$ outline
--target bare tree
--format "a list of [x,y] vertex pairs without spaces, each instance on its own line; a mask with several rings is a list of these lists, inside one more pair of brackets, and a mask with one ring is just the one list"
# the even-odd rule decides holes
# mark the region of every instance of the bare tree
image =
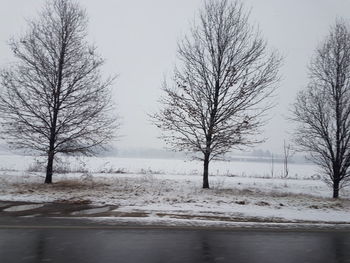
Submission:
[[275,154],[271,153],[271,178],[275,177],[274,176],[274,169],[275,171],[274,166],[275,160],[274,159],[274,155]]
[[349,28],[344,21],[339,20],[331,29],[329,34],[322,44],[318,47],[309,67],[310,82],[306,90],[299,92],[298,96],[293,108],[293,119],[297,122],[298,126],[295,135],[295,142],[300,146],[300,150],[309,152],[311,160],[320,167],[325,179],[333,186],[333,197],[338,198],[339,194],[339,190],[349,180],[350,152],[350,33]]
[[290,144],[286,144],[286,142],[284,139],[283,148],[283,161],[284,167],[283,178],[287,178],[289,175],[289,160],[292,155],[291,146]]
[[17,40],[12,40],[10,46],[17,61],[13,66],[1,72],[1,83],[2,87],[0,101],[1,122],[5,139],[15,148],[28,149],[46,154],[48,158],[45,183],[52,183],[52,178],[54,157],[57,153],[72,154],[78,153],[89,154],[102,147],[114,137],[114,133],[117,123],[112,111],[111,94],[110,85],[113,79],[102,80],[100,70],[103,60],[96,53],[96,48],[87,44],[85,40],[87,33],[87,17],[85,12],[76,2],[68,0],[54,0],[47,2],[38,20],[30,21],[28,32]]
[[155,123],[163,132],[162,136],[172,149],[203,155],[200,159],[204,161],[203,188],[209,188],[208,175],[209,160],[218,159],[234,147],[251,145],[260,141],[254,136],[259,134],[259,129],[264,122],[262,115],[272,106],[271,101],[266,99],[273,93],[278,77],[278,70],[281,58],[273,52],[268,52],[266,42],[262,39],[259,31],[250,26],[248,22],[249,16],[239,1],[214,0],[205,2],[204,8],[200,12],[199,23],[194,25],[189,36],[179,43],[178,53],[181,63],[179,69],[175,69],[174,78],[175,85],[170,87],[164,83],[164,95],[161,100],[163,108],[159,113],[152,116]]

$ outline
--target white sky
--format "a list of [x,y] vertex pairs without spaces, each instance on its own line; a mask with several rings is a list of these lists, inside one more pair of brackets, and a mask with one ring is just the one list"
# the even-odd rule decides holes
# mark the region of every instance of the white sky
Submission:
[[[161,83],[165,74],[169,76],[176,62],[176,53],[177,41],[189,30],[189,25],[203,1],[198,0],[80,0],[81,5],[86,8],[90,19],[89,30],[90,40],[97,45],[99,51],[106,60],[104,69],[107,74],[119,74],[114,89],[119,114],[123,119],[123,124],[120,132],[123,136],[116,145],[123,148],[133,147],[161,148],[163,144],[157,137],[159,131],[150,124],[147,114],[156,111],[159,106],[157,101],[161,93]],[[307,84],[307,65],[318,43],[322,40],[337,17],[350,19],[350,0],[245,0],[246,8],[252,8],[251,22],[259,25],[262,32],[271,47],[278,49],[285,58],[284,65],[281,70],[282,78],[277,94],[278,106],[271,111],[272,118],[266,127],[263,136],[268,138],[267,142],[257,147],[268,149],[277,152],[281,152],[284,139],[288,139],[293,126],[284,118],[288,113],[288,108],[294,100],[296,92]],[[11,61],[11,55],[7,43],[11,37],[19,34],[25,30],[26,26],[25,18],[30,18],[36,15],[45,0],[1,0],[0,15],[0,67],[4,66]]]

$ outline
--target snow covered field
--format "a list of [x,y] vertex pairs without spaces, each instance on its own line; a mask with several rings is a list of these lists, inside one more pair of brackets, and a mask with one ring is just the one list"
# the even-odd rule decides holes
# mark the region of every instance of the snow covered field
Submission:
[[202,164],[198,162],[164,159],[98,158],[62,158],[58,168],[67,173],[54,174],[52,186],[43,184],[44,174],[41,170],[40,159],[20,156],[0,156],[0,200],[9,201],[54,202],[87,200],[95,204],[106,204],[118,206],[114,213],[128,217],[144,217],[158,219],[180,219],[207,220],[227,222],[242,221],[267,222],[305,222],[350,223],[350,188],[341,190],[341,199],[335,201],[330,198],[331,190],[323,181],[315,179],[316,168],[309,164],[290,164],[290,177],[286,179],[280,178],[283,170],[282,164],[275,163],[273,177],[271,175],[271,164],[259,162],[215,162],[211,163],[210,190],[201,190],[202,176],[201,178]]
[[[176,175],[201,175],[203,170],[201,161],[187,161],[175,159],[151,159],[106,157],[102,158],[90,157],[64,157],[60,159],[60,168],[67,168],[72,171],[77,171],[85,169],[95,173],[102,172],[109,172],[124,171],[128,173],[144,173],[148,172],[152,173]],[[270,162],[236,161],[229,162],[223,161],[214,161],[210,163],[210,173],[213,175],[238,176],[243,177],[272,177],[272,166]],[[46,162],[46,158],[27,156],[0,155],[0,170],[8,170],[29,171],[37,163],[41,163],[44,168]],[[295,164],[291,163],[289,166],[289,177],[295,179],[310,179],[315,178],[317,170],[315,166],[311,164]],[[283,164],[276,162],[273,165],[273,177],[280,178],[283,174]]]

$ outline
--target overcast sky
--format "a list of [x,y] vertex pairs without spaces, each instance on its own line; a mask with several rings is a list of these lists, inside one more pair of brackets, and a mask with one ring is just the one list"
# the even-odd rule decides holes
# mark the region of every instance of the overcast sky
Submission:
[[[150,124],[147,114],[156,111],[159,107],[157,101],[161,93],[161,83],[165,75],[170,76],[176,61],[177,42],[188,31],[190,23],[194,18],[203,1],[198,0],[80,0],[81,5],[87,10],[90,19],[89,28],[89,39],[97,46],[100,53],[106,60],[104,69],[107,74],[119,74],[114,86],[114,91],[119,114],[122,118],[122,127],[119,132],[123,137],[115,144],[122,148],[134,147],[151,148],[161,148],[164,144],[157,138],[159,131]],[[349,20],[350,0],[245,0],[246,7],[251,9],[251,23],[258,24],[270,47],[277,48],[285,58],[284,65],[281,70],[282,78],[277,94],[278,106],[271,110],[271,120],[265,128],[264,137],[269,138],[266,142],[258,147],[281,153],[284,139],[288,139],[293,127],[285,118],[288,113],[288,108],[295,98],[296,92],[307,85],[307,65],[316,47],[328,33],[330,27],[338,16]],[[24,32],[26,28],[26,23],[25,19],[35,17],[45,0],[1,0],[0,17],[0,67],[6,66],[12,59],[7,43],[10,38]]]

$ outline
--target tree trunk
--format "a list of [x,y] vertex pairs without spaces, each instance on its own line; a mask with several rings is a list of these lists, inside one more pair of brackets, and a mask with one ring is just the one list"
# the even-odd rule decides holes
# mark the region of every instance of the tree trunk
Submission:
[[203,189],[209,189],[208,173],[209,167],[209,154],[205,154],[204,160],[204,164],[203,181]]
[[339,196],[339,185],[340,183],[338,179],[335,179],[333,183],[333,198],[338,198]]
[[53,167],[54,155],[53,151],[50,150],[48,155],[48,159],[46,173],[45,183],[47,184],[51,184],[52,182]]
[[48,159],[46,175],[45,183],[50,184],[52,183],[53,165],[55,150],[56,132],[56,128],[60,103],[60,97],[62,84],[63,74],[63,67],[65,63],[66,47],[66,43],[64,42],[63,41],[60,53],[58,68],[57,86],[57,90],[53,92],[54,96],[53,116],[51,124],[50,143],[49,148]]

